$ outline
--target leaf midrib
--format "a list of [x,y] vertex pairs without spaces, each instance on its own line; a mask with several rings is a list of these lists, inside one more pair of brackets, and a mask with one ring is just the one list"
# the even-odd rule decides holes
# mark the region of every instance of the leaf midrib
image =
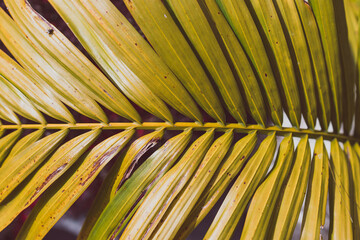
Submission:
[[288,127],[281,128],[276,126],[263,127],[257,124],[244,126],[238,123],[228,123],[224,125],[220,123],[212,122],[201,124],[197,122],[176,122],[173,124],[166,122],[144,122],[140,124],[133,122],[111,122],[109,123],[77,123],[73,124],[69,123],[54,123],[40,124],[36,123],[32,124],[20,124],[22,125],[8,124],[0,125],[0,131],[5,130],[28,129],[43,129],[47,130],[66,129],[66,128],[74,130],[89,130],[97,128],[100,128],[104,130],[118,130],[132,128],[143,130],[154,130],[160,128],[164,128],[168,130],[184,130],[191,127],[195,131],[206,131],[210,129],[214,129],[219,132],[224,132],[231,129],[238,133],[248,133],[254,131],[263,134],[267,134],[273,132],[275,132],[277,136],[283,136],[291,132],[296,137],[300,137],[307,134],[312,140],[322,136],[326,140],[331,140],[336,139],[341,142],[349,141],[352,142],[360,142],[360,138],[339,133],[327,132],[326,131],[314,130],[300,128],[300,129]]

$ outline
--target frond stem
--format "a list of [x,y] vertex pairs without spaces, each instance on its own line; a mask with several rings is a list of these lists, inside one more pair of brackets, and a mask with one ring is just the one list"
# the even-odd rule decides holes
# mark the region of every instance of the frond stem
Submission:
[[76,130],[83,130],[99,128],[106,130],[115,130],[131,128],[146,130],[153,130],[159,128],[165,128],[168,130],[183,130],[187,128],[191,128],[195,131],[205,131],[213,128],[217,131],[226,131],[231,129],[239,133],[248,133],[252,131],[258,131],[259,133],[266,134],[275,131],[276,135],[283,136],[290,133],[297,137],[300,137],[307,133],[310,139],[311,138],[315,139],[322,136],[326,140],[332,140],[335,138],[343,142],[347,141],[356,142],[360,142],[358,138],[337,133],[333,133],[322,131],[306,129],[288,128],[281,128],[277,126],[263,127],[259,125],[249,125],[245,126],[238,123],[232,123],[224,125],[220,123],[209,123],[201,124],[197,122],[177,122],[173,124],[166,122],[145,122],[141,124],[133,122],[113,122],[109,123],[80,123],[72,124],[62,123],[50,124],[52,123],[44,124],[33,124],[11,125],[0,125],[0,130],[13,129],[55,129],[62,129],[67,128]]

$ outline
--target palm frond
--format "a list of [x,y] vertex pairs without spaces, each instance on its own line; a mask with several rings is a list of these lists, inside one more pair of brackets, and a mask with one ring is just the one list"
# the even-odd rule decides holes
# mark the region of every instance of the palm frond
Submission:
[[[0,232],[0,238],[25,208],[33,209],[15,239],[42,239],[90,185],[101,172],[107,174],[93,202],[77,239],[186,239],[213,212],[203,239],[230,239],[234,234],[242,239],[291,239],[297,227],[300,239],[319,239],[325,224],[330,224],[329,236],[340,239],[357,239],[360,232],[359,139],[360,135],[359,46],[359,2],[355,0],[330,1],[318,0],[250,0],[244,1],[226,0],[123,0],[123,5],[141,30],[137,30],[125,15],[109,0],[49,0],[52,6],[65,22],[88,54],[90,59],[59,30],[31,7],[27,0],[4,0],[8,13],[0,8],[0,39],[12,56],[0,49]],[[289,118],[292,127],[285,124],[284,116]],[[328,201],[330,219],[326,219]]]

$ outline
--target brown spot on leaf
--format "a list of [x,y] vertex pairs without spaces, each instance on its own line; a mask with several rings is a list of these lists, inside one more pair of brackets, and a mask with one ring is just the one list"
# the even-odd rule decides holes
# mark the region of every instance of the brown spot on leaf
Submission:
[[49,28],[47,31],[47,32],[49,35],[53,35],[54,31],[54,29],[53,28]]
[[92,166],[92,170],[88,175],[86,179],[79,184],[82,186],[84,186],[86,183],[96,172],[108,158],[112,156],[113,154],[117,152],[122,145],[120,144],[118,145],[113,147],[102,156],[95,162],[94,162]]
[[104,93],[108,95],[111,99],[113,99],[112,95],[108,93],[105,89],[103,89]]
[[146,152],[157,144],[160,140],[160,138],[153,138],[142,148],[134,158],[130,165],[126,171],[117,188],[116,191],[118,191],[124,183],[131,175],[138,161]]
[[66,167],[68,163],[65,163],[62,165],[54,171],[49,175],[47,177],[43,183],[39,186],[37,187],[35,192],[31,197],[29,202],[31,202],[33,198],[35,198],[40,191],[51,181],[54,177]]

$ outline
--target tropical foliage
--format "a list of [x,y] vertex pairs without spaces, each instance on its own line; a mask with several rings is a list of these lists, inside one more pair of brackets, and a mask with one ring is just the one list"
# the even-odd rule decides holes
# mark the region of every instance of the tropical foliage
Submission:
[[[66,23],[91,58],[86,57],[67,37],[32,8],[26,0],[4,0],[8,13],[0,9],[0,39],[10,53],[0,52],[0,134],[0,230],[6,228],[23,210],[36,203],[16,239],[42,239],[61,217],[89,186],[109,162],[113,164],[97,195],[77,239],[168,239],[185,239],[202,221],[223,195],[221,205],[203,239],[231,239],[242,216],[244,220],[240,239],[291,239],[297,222],[301,221],[301,239],[319,239],[325,220],[327,201],[330,214],[330,235],[332,239],[359,239],[360,195],[360,109],[358,51],[359,5],[356,0],[187,0],[123,0],[141,32],[135,28],[110,0],[48,0]],[[293,127],[286,127],[282,121],[288,117]],[[116,114],[116,122],[109,117]],[[298,219],[303,205],[303,215]]]

